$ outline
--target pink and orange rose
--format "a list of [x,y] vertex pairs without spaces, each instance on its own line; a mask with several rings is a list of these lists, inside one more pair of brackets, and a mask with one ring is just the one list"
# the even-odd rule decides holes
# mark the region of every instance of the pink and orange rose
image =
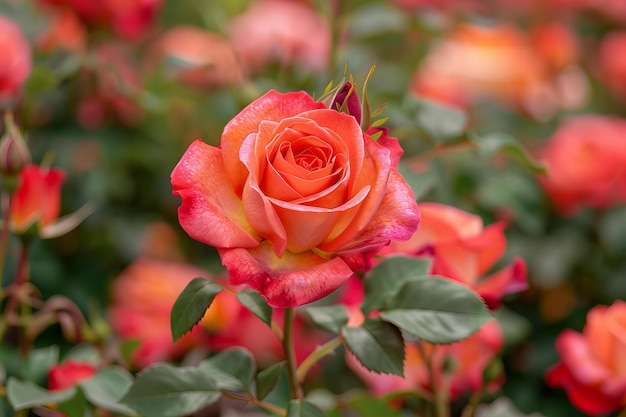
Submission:
[[555,207],[563,215],[573,215],[585,206],[600,209],[608,208],[626,200],[626,120],[616,117],[600,115],[584,115],[571,118],[561,125],[548,141],[541,154],[548,168],[548,175],[538,178]]
[[[504,346],[504,337],[497,321],[493,319],[486,323],[475,333],[467,339],[447,345],[438,345],[422,342],[420,348],[414,343],[405,343],[406,355],[404,365],[404,377],[393,375],[375,373],[367,370],[350,355],[346,359],[351,369],[362,379],[374,395],[382,396],[393,391],[412,390],[418,388],[427,392],[432,392],[430,374],[432,369],[434,383],[438,390],[443,390],[452,400],[466,393],[477,392],[485,388],[488,392],[494,392],[504,383],[500,375],[493,376],[490,380],[485,378],[485,371],[495,359]],[[429,366],[425,360],[422,352],[432,361]]]
[[397,170],[397,156],[402,152],[396,139],[384,135],[377,141],[363,131],[354,117],[326,107],[303,92],[282,94],[271,90],[246,107],[225,126],[219,147],[210,146],[199,140],[192,143],[172,173],[173,193],[183,198],[178,217],[182,227],[195,239],[218,248],[223,263],[229,271],[231,285],[245,284],[259,291],[273,307],[293,307],[314,301],[332,292],[364,266],[370,256],[392,240],[406,240],[414,233],[419,221],[419,212],[413,193]]
[[437,203],[425,202],[420,204],[421,216],[420,229],[406,242],[393,242],[380,253],[386,256],[400,254],[433,258],[431,273],[442,276],[467,285],[475,291],[492,307],[497,307],[503,296],[524,290],[527,286],[525,262],[520,258],[516,258],[507,266],[493,273],[488,274],[506,252],[506,238],[504,234],[505,222],[498,222],[485,227],[481,218],[476,215],[451,206]]
[[626,408],[626,368],[624,360],[626,356],[626,302],[617,300],[610,306],[598,305],[591,309],[587,316],[587,321],[581,333],[568,329],[562,332],[556,340],[556,348],[561,360],[547,372],[546,379],[549,386],[564,388],[571,402],[580,410],[589,415],[602,415]]

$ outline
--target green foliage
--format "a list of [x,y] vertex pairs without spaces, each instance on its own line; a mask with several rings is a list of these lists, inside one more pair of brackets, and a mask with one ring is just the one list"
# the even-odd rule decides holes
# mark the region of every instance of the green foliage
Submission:
[[306,307],[302,310],[308,319],[317,326],[327,331],[331,332],[338,333],[343,326],[348,322],[349,317],[345,306],[341,305],[334,305],[330,306],[316,306]]
[[101,408],[125,415],[135,415],[133,410],[119,402],[131,386],[133,379],[132,375],[126,370],[120,367],[112,367],[100,371],[90,379],[83,382],[80,385],[86,399],[92,404]]
[[148,368],[140,373],[128,391],[120,401],[136,411],[141,415],[156,417],[178,417],[193,413],[217,401],[221,396],[215,381],[203,369],[191,367],[177,367],[166,364],[161,364]]
[[426,134],[429,139],[435,142],[440,142],[444,143],[454,141],[458,141],[459,136],[465,131],[468,123],[467,114],[461,110],[443,105],[429,100],[425,100],[417,99],[408,94],[405,99],[404,105],[410,113],[413,110],[416,123]]
[[24,382],[14,378],[9,378],[7,385],[7,398],[12,407],[17,411],[40,406],[51,403],[57,403],[69,400],[75,396],[77,389],[73,387],[66,390],[55,392],[49,391],[38,386],[30,382]]
[[208,359],[203,361],[199,364],[199,368],[212,377],[216,382],[219,389],[228,390],[237,390],[246,391],[250,389],[250,385],[256,371],[256,364],[250,352],[242,348],[232,348],[223,351]]
[[174,342],[188,332],[200,321],[218,293],[222,291],[223,287],[204,278],[194,278],[186,287],[178,297],[172,309],[171,316],[171,329]]
[[342,330],[342,336],[346,346],[355,356],[363,366],[372,371],[379,373],[385,373],[403,376],[404,346],[404,342],[399,330],[394,326],[379,319],[368,319],[359,327],[344,327]]
[[237,297],[241,304],[258,317],[261,321],[271,327],[272,315],[273,311],[272,307],[268,305],[265,299],[255,291],[242,291],[237,294]]
[[404,413],[399,409],[390,409],[387,400],[364,395],[362,396],[355,396],[350,399],[350,405],[360,417],[378,417],[382,416],[389,417],[403,417]]
[[403,330],[423,340],[433,343],[449,343],[467,338],[481,327],[491,317],[482,300],[473,292],[464,286],[445,278],[426,276],[415,280],[405,283],[393,298],[389,300],[384,311],[379,315],[383,320],[395,324]]
[[375,310],[383,308],[386,304],[388,299],[396,294],[402,287],[405,283],[428,273],[430,269],[432,260],[425,258],[412,258],[401,256],[397,256],[384,259],[373,268],[364,278],[365,294],[365,298],[361,307],[365,315]]
[[514,138],[511,134],[499,132],[495,132],[484,135],[470,134],[470,140],[477,145],[478,153],[484,157],[490,157],[499,151],[510,155],[516,158],[521,164],[535,173],[540,174],[546,174],[546,169],[545,165],[537,161],[533,158],[519,141]]
[[286,417],[326,417],[325,413],[315,405],[309,402],[300,400],[291,400],[288,404],[287,413]]
[[256,376],[256,392],[257,398],[261,400],[268,396],[276,386],[285,368],[285,362],[281,361],[273,364],[260,372]]

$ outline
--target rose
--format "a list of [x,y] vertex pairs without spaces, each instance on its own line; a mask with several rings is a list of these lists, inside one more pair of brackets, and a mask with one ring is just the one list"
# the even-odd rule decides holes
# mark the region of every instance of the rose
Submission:
[[467,285],[478,293],[493,308],[498,306],[501,298],[506,295],[527,289],[526,266],[522,258],[515,258],[512,263],[488,276],[484,276],[504,254],[506,250],[505,224],[499,221],[484,228],[482,219],[478,216],[444,204],[426,202],[420,204],[421,218],[419,230],[407,242],[394,242],[380,252],[386,256],[400,254],[432,257],[432,268],[431,273],[443,276]]
[[74,386],[83,381],[90,379],[96,372],[94,365],[88,362],[82,361],[68,360],[60,364],[53,366],[48,373],[48,388],[52,391],[58,391],[67,389]]
[[[243,75],[233,48],[229,41],[217,34],[199,28],[188,26],[177,26],[168,30],[152,43],[148,51],[146,62],[147,68],[163,64],[165,73],[180,81],[193,87],[205,90],[218,86],[229,85],[240,85],[243,81]],[[168,65],[167,59],[173,59],[184,64],[181,65]]]
[[249,105],[227,124],[222,135],[220,148],[207,145],[199,140],[192,143],[172,173],[173,192],[183,199],[178,212],[181,225],[191,237],[217,248],[233,285],[246,284],[257,290],[274,307],[292,307],[314,301],[332,292],[364,265],[368,257],[392,240],[405,240],[413,234],[419,221],[419,211],[411,190],[398,172],[394,163],[401,150],[396,140],[384,135],[378,142],[362,131],[354,117],[325,107],[303,92],[282,94],[272,90]]
[[[500,374],[489,375],[485,372],[501,350],[504,344],[504,337],[497,320],[490,320],[475,333],[468,338],[451,344],[433,344],[425,342],[405,342],[404,377],[373,372],[368,370],[349,352],[346,357],[347,364],[363,381],[374,395],[382,396],[396,390],[414,390],[419,389],[431,392],[431,383],[435,384],[439,390],[444,389],[453,399],[467,392],[478,392],[485,387],[489,391],[496,391],[504,381]],[[349,313],[348,327],[360,326],[366,318],[359,307],[363,301],[364,291],[362,280],[356,278],[349,281],[340,295],[339,300],[346,306]],[[429,363],[425,362],[423,353],[430,359]]]
[[[503,382],[501,375],[485,375],[485,371],[498,355],[504,344],[504,337],[497,321],[493,319],[483,325],[478,331],[468,338],[448,345],[437,345],[419,341],[420,346],[412,342],[405,342],[406,357],[404,363],[404,377],[372,372],[363,367],[350,353],[347,357],[347,364],[364,382],[372,393],[377,396],[383,396],[393,391],[414,390],[419,389],[432,392],[431,385],[430,372],[433,372],[433,381],[438,390],[445,389],[451,399],[457,399],[460,395],[470,392],[478,392],[485,388],[491,392],[496,392]],[[425,361],[420,350],[430,359],[430,365]]]
[[604,36],[599,44],[597,61],[598,71],[597,78],[606,88],[611,93],[626,101],[626,58],[622,52],[626,46],[626,31],[622,30],[620,31],[614,31],[610,32]]
[[208,345],[208,332],[218,332],[232,325],[237,317],[240,307],[235,297],[225,291],[218,294],[200,322],[191,332],[186,334],[174,344],[171,335],[170,316],[171,310],[178,296],[192,279],[199,276],[208,276],[205,271],[182,262],[167,262],[144,258],[136,260],[126,268],[114,282],[112,286],[112,302],[107,312],[112,328],[121,339],[138,341],[139,345],[132,355],[132,363],[136,366],[142,368],[159,361],[178,358],[195,346]]
[[623,365],[623,359],[626,355],[626,302],[617,300],[610,306],[597,305],[588,312],[586,323],[581,334],[567,328],[556,339],[556,349],[562,360],[547,371],[546,380],[549,386],[564,388],[571,402],[581,411],[590,415],[599,415],[612,412],[626,407],[626,369]]
[[585,115],[571,118],[561,125],[551,137],[542,151],[542,156],[548,168],[548,174],[539,178],[541,183],[557,211],[565,215],[573,215],[585,206],[601,209],[610,207],[626,200],[626,172],[624,168],[626,161],[626,119],[599,115]]
[[277,63],[283,66],[290,66],[294,65],[305,71],[318,72],[326,70],[330,62],[332,35],[329,24],[310,4],[288,0],[256,0],[251,2],[247,10],[243,13],[234,17],[229,24],[228,29],[230,38],[244,68],[249,74],[258,72],[271,63]]
[[23,84],[30,74],[32,65],[31,50],[30,46],[19,26],[9,19],[0,14],[0,56],[2,56],[2,65],[0,65],[0,103],[3,99],[12,98],[19,92]]

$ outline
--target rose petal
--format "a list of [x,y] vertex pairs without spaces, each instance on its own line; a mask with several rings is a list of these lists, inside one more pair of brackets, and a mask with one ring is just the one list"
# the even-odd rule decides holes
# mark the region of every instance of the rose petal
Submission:
[[200,140],[196,140],[190,146],[172,172],[171,177],[174,194],[182,197],[182,203],[178,211],[179,221],[184,230],[194,239],[212,246],[221,247],[253,247],[259,245],[259,239],[257,235],[248,223],[244,214],[243,205],[232,189],[224,167],[221,150],[204,143]]
[[593,416],[597,416],[611,412],[619,409],[621,405],[619,398],[614,398],[606,396],[603,391],[596,386],[590,385],[580,384],[571,373],[569,368],[561,362],[548,370],[546,377],[547,384],[552,387],[560,387],[564,388],[570,401],[580,410],[586,414]]
[[[364,142],[365,153],[360,174],[354,184],[354,190],[359,190],[367,185],[372,186],[367,197],[356,210],[348,211],[337,223],[332,233],[328,238],[326,243],[320,246],[321,250],[328,252],[340,251],[349,245],[354,247],[354,239],[366,229],[377,212],[386,193],[387,186],[390,181],[390,150],[365,137]],[[409,193],[411,199],[415,201],[412,191],[407,186],[398,188]],[[396,197],[406,201],[406,196],[401,192]],[[354,171],[349,174],[352,176],[357,175]],[[351,164],[351,170],[355,165]]]
[[321,244],[333,229],[338,219],[343,213],[352,211],[354,207],[358,207],[367,196],[370,188],[366,187],[353,198],[341,206],[334,209],[327,209],[310,206],[287,203],[273,199],[269,199],[274,205],[278,214],[287,233],[287,247],[291,252],[298,253],[313,249]]
[[298,114],[304,111],[323,108],[324,104],[314,101],[306,92],[293,92],[284,94],[271,90],[251,103],[233,118],[224,128],[221,139],[221,148],[223,152],[225,170],[236,195],[241,195],[248,173],[245,167],[239,159],[239,151],[242,143],[249,134],[258,132],[261,121],[279,121]]
[[560,354],[562,361],[569,369],[572,375],[578,383],[586,385],[599,385],[611,376],[609,372],[600,362],[598,362],[585,338],[581,334],[571,330],[567,329],[558,336],[555,344],[557,352]]
[[417,230],[420,219],[420,210],[410,187],[397,171],[392,170],[390,174],[384,197],[375,214],[366,228],[361,231],[345,249],[347,251],[377,250],[391,241],[403,241],[409,239]]
[[329,294],[350,278],[354,272],[339,258],[325,259],[311,252],[295,254],[286,251],[282,258],[276,257],[269,243],[264,243],[256,248],[250,249],[237,248],[233,249],[218,249],[223,262],[230,274],[230,282],[234,285],[244,284],[252,287],[265,297],[269,305],[276,308],[290,308],[312,302]]
[[469,249],[477,251],[478,262],[477,269],[477,275],[483,275],[505,254],[507,242],[504,234],[505,222],[497,222],[486,227],[481,235],[464,241],[464,245]]
[[478,281],[474,288],[484,299],[490,308],[497,308],[501,299],[506,295],[523,291],[528,288],[527,273],[526,263],[522,258],[516,257],[510,265],[487,277]]

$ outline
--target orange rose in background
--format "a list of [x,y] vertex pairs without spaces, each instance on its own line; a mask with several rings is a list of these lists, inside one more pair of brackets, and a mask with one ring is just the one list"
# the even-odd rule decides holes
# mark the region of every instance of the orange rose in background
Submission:
[[244,13],[235,17],[230,23],[229,30],[231,40],[245,70],[249,73],[254,73],[258,72],[271,63],[277,63],[283,66],[295,66],[306,71],[319,72],[327,69],[330,62],[331,38],[331,31],[328,22],[308,4],[289,0],[254,0]]
[[332,292],[363,267],[371,256],[392,240],[406,240],[413,234],[419,222],[419,211],[412,191],[397,171],[397,155],[402,152],[397,141],[385,135],[377,142],[363,131],[354,117],[325,107],[304,92],[283,94],[270,91],[246,107],[225,126],[219,149],[199,141],[193,142],[171,174],[174,193],[183,199],[178,215],[181,225],[192,238],[218,248],[223,264],[229,269],[231,285],[250,285],[268,300],[270,306],[282,308],[293,307],[314,301]]
[[228,40],[215,33],[189,26],[179,26],[170,29],[161,35],[150,47],[146,61],[147,66],[151,67],[161,65],[165,73],[191,86],[202,89],[226,85],[239,85],[244,81],[234,49]]
[[[497,321],[493,319],[486,323],[475,333],[467,339],[447,345],[435,345],[420,341],[421,347],[426,355],[431,358],[431,364],[434,376],[434,382],[439,390],[445,389],[451,399],[457,398],[461,395],[470,392],[478,392],[484,388],[490,392],[495,392],[505,381],[499,376],[491,380],[485,380],[484,375],[485,371],[497,356],[504,346],[504,337]],[[375,373],[367,370],[349,353],[347,357],[347,362],[351,369],[364,381],[368,388],[375,396],[382,396],[393,391],[402,390],[413,390],[417,388],[431,392],[430,372],[429,368],[418,348],[414,343],[405,343],[406,355],[404,365],[404,377],[393,375]]]
[[570,400],[581,411],[590,415],[601,415],[626,408],[626,368],[624,360],[626,356],[626,302],[618,300],[608,307],[600,305],[594,307],[590,310],[582,334],[568,329],[560,334],[556,341],[556,349],[560,357],[560,362],[551,368],[546,375],[546,381],[550,386],[564,388]]
[[[534,45],[522,31],[510,24],[502,24],[495,26],[483,26],[464,24],[458,26],[449,34],[435,41],[413,77],[411,88],[415,94],[464,108],[479,100],[495,100],[521,110],[536,118],[545,118],[551,116],[557,108],[563,104],[555,80],[560,74],[552,72],[558,65],[562,66],[576,54],[571,38],[563,35],[563,31],[545,31],[534,34],[539,45]],[[568,90],[576,89],[579,96],[584,93],[586,84],[580,77],[569,81]],[[580,101],[580,96],[574,102],[568,97],[564,106],[570,107]]]
[[626,201],[626,120],[620,118],[600,115],[585,115],[571,118],[563,123],[551,137],[541,153],[548,168],[548,176],[540,177],[540,181],[556,209],[565,215],[573,215],[585,206],[601,209]]
[[19,26],[9,19],[0,14],[0,55],[2,58],[2,63],[0,66],[0,104],[5,100],[14,98],[18,95],[23,84],[30,74],[32,65],[31,48]]
[[83,381],[90,379],[96,372],[96,368],[92,363],[83,361],[68,360],[60,364],[53,366],[48,373],[48,389],[51,391],[61,391],[72,387]]
[[406,242],[393,242],[381,251],[381,255],[388,256],[399,254],[428,257],[432,258],[432,274],[440,275],[467,285],[475,291],[492,307],[497,307],[503,296],[524,290],[527,286],[525,262],[520,258],[515,258],[511,264],[487,276],[487,274],[506,252],[505,224],[500,222],[484,227],[480,217],[451,206],[436,203],[420,202],[421,218],[419,230]]
[[170,323],[170,313],[176,299],[190,281],[197,277],[208,277],[206,272],[184,263],[164,262],[145,258],[137,260],[125,269],[112,284],[112,303],[107,313],[114,332],[123,340],[136,340],[140,343],[131,360],[135,366],[142,368],[159,361],[170,360],[181,356],[195,346],[207,346],[208,336],[204,331],[218,331],[232,325],[240,305],[234,296],[229,298],[230,294],[223,292],[216,297],[200,324],[174,344],[172,338]]

